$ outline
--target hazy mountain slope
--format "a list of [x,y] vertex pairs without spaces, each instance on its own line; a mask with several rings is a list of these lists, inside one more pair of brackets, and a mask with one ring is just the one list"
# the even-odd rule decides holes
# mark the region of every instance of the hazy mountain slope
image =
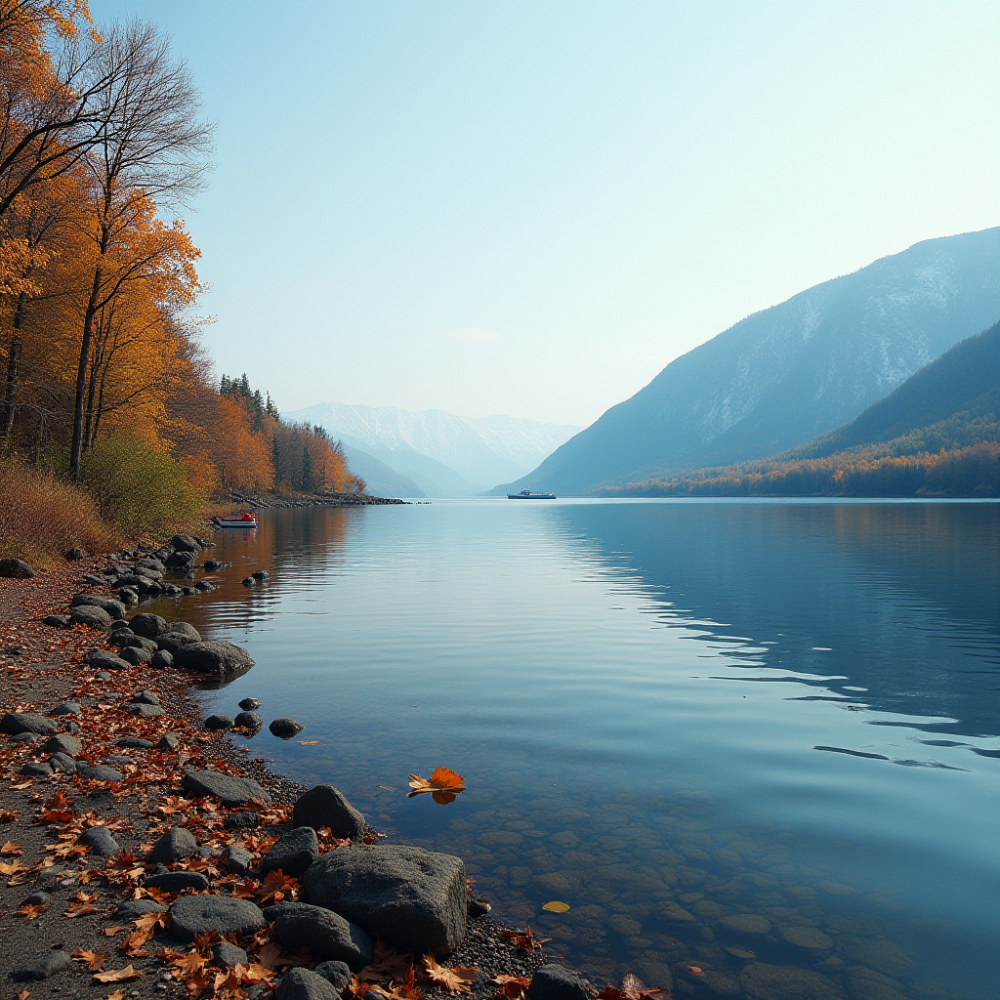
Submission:
[[369,493],[376,496],[402,498],[421,498],[426,495],[413,480],[401,474],[369,454],[344,443],[344,449],[350,471],[364,479]]
[[[335,437],[351,441],[358,447],[413,478],[412,470],[399,463],[412,461],[412,453],[425,456],[450,469],[468,483],[467,492],[485,489],[500,481],[525,474],[577,431],[578,427],[550,424],[504,416],[469,418],[437,410],[416,412],[387,407],[323,403],[287,414],[290,419],[321,425]],[[402,456],[399,461],[391,459],[390,455]]]
[[512,486],[556,491],[565,495],[592,493],[598,487],[753,459],[790,449],[853,419],[955,343],[988,327],[1000,314],[1000,227],[984,231],[922,242],[903,252],[800,293],[784,303],[755,314],[668,365],[651,383],[630,399],[614,407]]
[[341,436],[340,440],[347,446],[370,454],[397,474],[415,483],[425,496],[446,497],[471,496],[478,491],[477,487],[461,476],[453,469],[406,446],[392,448],[370,445],[366,448],[357,440],[348,436]]
[[1000,322],[984,332],[961,342],[911,377],[890,395],[874,404],[849,423],[777,458],[793,460],[825,457],[846,450],[892,442],[894,452],[960,447],[975,443],[991,425],[995,427],[1000,406]]

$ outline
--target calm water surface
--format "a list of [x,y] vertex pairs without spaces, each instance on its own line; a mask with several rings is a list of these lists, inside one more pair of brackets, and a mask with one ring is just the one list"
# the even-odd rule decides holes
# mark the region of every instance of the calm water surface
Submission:
[[[379,828],[408,841],[460,854],[501,918],[553,939],[549,947],[601,981],[632,971],[685,997],[995,1000],[1000,994],[1000,505],[981,503],[683,502],[513,502],[476,500],[377,508],[267,512],[255,534],[219,533],[215,557],[232,562],[218,591],[166,607],[168,615],[248,647],[258,665],[227,688],[204,692],[205,709],[234,713],[240,697],[261,698],[265,720],[289,714],[304,723],[310,747],[260,734],[250,745],[278,769],[306,783],[336,783]],[[443,764],[466,776],[468,790],[449,806],[406,796],[408,771],[426,775]],[[272,574],[265,586],[247,591],[238,581],[258,567]],[[745,913],[760,917],[740,933],[718,920]],[[550,899],[570,904],[564,915],[540,909]]]

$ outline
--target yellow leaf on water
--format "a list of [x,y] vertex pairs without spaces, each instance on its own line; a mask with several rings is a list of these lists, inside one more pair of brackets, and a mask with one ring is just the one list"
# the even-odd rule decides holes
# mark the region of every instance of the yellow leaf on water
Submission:
[[306,746],[309,745],[315,745],[320,742],[317,740],[311,740],[307,741],[298,741],[300,745]]
[[542,909],[550,912],[559,913],[564,913],[570,910],[571,907],[566,903],[561,901],[551,901],[542,905]]

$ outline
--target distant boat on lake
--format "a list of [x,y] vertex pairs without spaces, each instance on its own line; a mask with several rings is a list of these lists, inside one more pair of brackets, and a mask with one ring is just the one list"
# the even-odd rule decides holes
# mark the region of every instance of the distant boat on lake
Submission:
[[534,493],[527,489],[525,489],[515,494],[508,494],[507,499],[556,499],[556,495],[554,492],[548,493]]
[[256,528],[258,523],[256,516],[252,513],[248,512],[241,515],[225,516],[220,516],[213,518],[214,522],[218,527],[247,528]]

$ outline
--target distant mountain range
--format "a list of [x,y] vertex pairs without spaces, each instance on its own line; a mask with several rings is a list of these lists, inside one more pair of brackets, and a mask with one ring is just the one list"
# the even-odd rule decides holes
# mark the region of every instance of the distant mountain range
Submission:
[[524,488],[587,496],[605,486],[678,476],[689,470],[745,462],[792,449],[849,422],[957,343],[983,330],[1000,318],[1000,227],[973,233],[925,241],[854,272],[813,287],[776,306],[750,316],[667,366],[651,383],[556,450],[531,473],[493,492]]
[[[344,443],[352,470],[368,480],[371,492],[413,496],[466,496],[485,491],[498,482],[524,475],[581,428],[503,416],[471,418],[436,410],[415,412],[389,407],[324,403],[284,414],[289,420],[319,425]],[[407,481],[416,492],[405,493],[400,490]],[[374,485],[394,483],[397,487],[390,489]]]

